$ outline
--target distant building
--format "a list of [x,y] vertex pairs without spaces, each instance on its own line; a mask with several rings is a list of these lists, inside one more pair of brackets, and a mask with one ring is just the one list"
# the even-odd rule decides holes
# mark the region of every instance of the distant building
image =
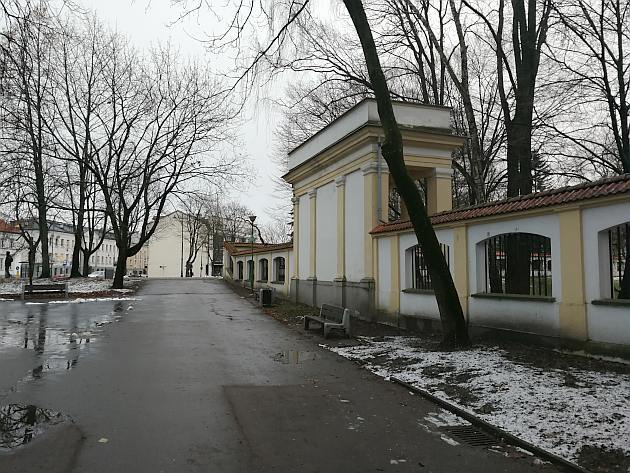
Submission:
[[[176,211],[166,215],[162,216],[153,235],[148,243],[147,266],[147,276],[152,277],[181,277],[186,275],[186,263],[189,257],[190,241],[190,234],[188,228],[186,214]],[[213,265],[216,260],[221,263],[217,272],[221,274],[222,260],[222,241],[218,236],[208,237],[206,230],[202,227],[198,241],[199,249],[192,262],[192,273],[194,277],[214,275],[217,270],[213,270]],[[216,245],[220,245],[217,251]]]
[[[70,274],[74,241],[74,230],[72,225],[61,222],[50,221],[48,231],[48,249],[50,257],[51,276],[66,276]],[[28,273],[28,246],[17,225],[0,220],[0,246],[2,267],[4,271],[4,259],[6,255],[6,251],[10,251],[13,257],[11,272],[12,276],[26,277]],[[89,261],[90,271],[101,270],[113,270],[116,266],[118,250],[113,236],[106,235],[99,249],[91,256]],[[35,257],[35,267],[34,274],[37,278],[42,272],[41,242]],[[32,222],[24,224],[30,234],[37,238],[39,233],[36,223]],[[80,254],[79,268],[83,271],[83,255]]]
[[134,276],[146,275],[148,271],[148,245],[144,244],[139,252],[132,256],[127,259],[127,274]]

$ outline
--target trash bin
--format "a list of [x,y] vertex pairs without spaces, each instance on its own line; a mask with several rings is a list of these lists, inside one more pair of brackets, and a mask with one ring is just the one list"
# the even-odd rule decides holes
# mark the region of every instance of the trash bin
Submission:
[[260,289],[259,298],[259,302],[262,307],[267,307],[272,305],[273,292],[272,290],[267,288],[268,289]]

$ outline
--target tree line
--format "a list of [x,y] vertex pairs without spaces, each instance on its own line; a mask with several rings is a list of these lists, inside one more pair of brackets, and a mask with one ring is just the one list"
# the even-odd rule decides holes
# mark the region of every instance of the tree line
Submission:
[[[456,206],[473,205],[505,197],[514,197],[560,185],[630,172],[630,1],[624,0],[397,0],[363,1],[392,99],[452,107],[454,132],[467,137],[466,144],[454,154],[454,199]],[[282,152],[296,145],[360,100],[375,94],[357,35],[341,20],[304,15],[294,24],[303,40],[293,54],[267,61],[276,68],[301,72],[282,102],[285,117],[277,135]]]
[[153,234],[164,211],[180,197],[190,193],[221,189],[229,179],[239,174],[239,155],[227,152],[226,145],[233,141],[235,107],[226,97],[226,87],[207,65],[180,57],[180,52],[168,45],[158,46],[148,51],[138,51],[121,35],[105,27],[96,17],[76,11],[55,11],[46,2],[3,2],[2,31],[0,35],[0,187],[3,216],[16,224],[28,248],[29,270],[32,279],[37,253],[41,254],[41,277],[50,277],[49,224],[53,219],[71,223],[74,231],[71,276],[85,275],[89,268],[89,259],[99,248],[106,234],[112,235],[119,250],[113,287],[122,287],[128,257],[137,254]]

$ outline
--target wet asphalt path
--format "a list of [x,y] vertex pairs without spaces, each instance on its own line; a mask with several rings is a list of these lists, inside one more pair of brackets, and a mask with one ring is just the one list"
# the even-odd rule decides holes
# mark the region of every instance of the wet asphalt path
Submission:
[[12,454],[0,453],[0,472],[38,471],[109,472],[265,472],[505,472],[556,471],[551,467],[533,466],[531,457],[515,459],[482,448],[448,444],[439,428],[426,429],[426,418],[439,408],[319,347],[322,338],[305,336],[264,315],[219,280],[149,280],[135,301],[26,306],[17,302],[0,304],[0,406],[11,403],[32,404],[71,416],[75,425],[63,425]]

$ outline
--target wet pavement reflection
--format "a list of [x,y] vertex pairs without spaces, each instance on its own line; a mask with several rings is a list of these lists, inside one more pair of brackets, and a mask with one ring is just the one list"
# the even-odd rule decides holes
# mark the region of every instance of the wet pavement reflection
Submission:
[[0,452],[12,449],[28,443],[35,437],[43,433],[52,426],[68,420],[59,413],[37,407],[33,405],[9,404],[0,406]]
[[300,364],[306,361],[311,361],[317,359],[318,355],[314,352],[306,351],[286,350],[276,354],[272,357],[274,360],[284,364]]
[[74,368],[83,354],[89,352],[94,341],[100,337],[105,325],[121,320],[128,309],[134,305],[128,301],[107,301],[76,304],[62,304],[3,302],[0,306],[0,357],[3,350],[19,348],[35,355],[35,363],[32,368],[17,384],[34,379],[39,379],[46,375],[57,374]]

